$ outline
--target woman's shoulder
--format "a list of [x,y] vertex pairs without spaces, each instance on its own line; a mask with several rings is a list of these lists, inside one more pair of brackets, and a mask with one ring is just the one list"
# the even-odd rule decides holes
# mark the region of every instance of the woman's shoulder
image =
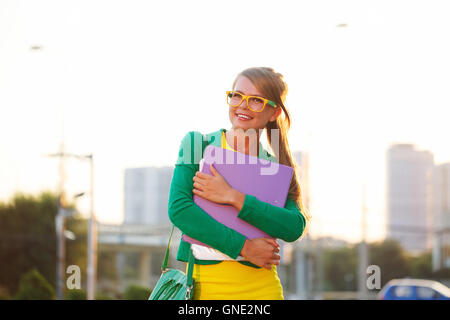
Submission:
[[226,129],[221,128],[220,129],[212,132],[207,133],[203,133],[199,131],[195,130],[189,131],[185,134],[184,135],[181,142],[181,146],[189,145],[195,147],[195,143],[198,141],[206,141],[209,143],[211,143],[217,139],[221,138],[221,134]]
[[195,130],[188,131],[183,137],[182,141],[196,139],[203,138],[203,140],[209,140],[212,138],[220,137],[220,135],[226,130],[222,128],[212,132],[207,133],[203,133],[199,131]]
[[183,137],[181,141],[179,149],[178,158],[176,164],[187,164],[198,163],[202,156],[203,147],[215,141],[220,141],[221,134],[224,130],[222,127],[221,129],[208,133],[203,133],[197,130],[192,130],[187,132]]

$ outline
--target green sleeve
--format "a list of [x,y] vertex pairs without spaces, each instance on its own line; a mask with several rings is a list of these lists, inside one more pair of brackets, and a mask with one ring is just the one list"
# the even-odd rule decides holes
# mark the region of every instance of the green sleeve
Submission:
[[245,242],[246,237],[234,230],[218,222],[209,215],[193,201],[193,177],[199,168],[198,161],[198,153],[199,147],[201,153],[201,136],[198,140],[200,133],[191,131],[182,140],[170,187],[168,209],[169,218],[173,224],[177,227],[185,234],[214,248],[220,251],[234,259],[238,257]]
[[289,198],[287,198],[284,209],[259,200],[253,195],[246,194],[245,197],[243,206],[239,212],[238,217],[243,220],[265,232],[271,236],[288,242],[292,242],[298,239],[302,235],[305,228],[305,219],[297,205],[296,202]]

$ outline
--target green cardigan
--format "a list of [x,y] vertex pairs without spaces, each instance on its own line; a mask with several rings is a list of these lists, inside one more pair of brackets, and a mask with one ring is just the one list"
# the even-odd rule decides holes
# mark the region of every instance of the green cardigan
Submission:
[[[190,131],[182,139],[170,187],[168,207],[169,218],[173,224],[181,230],[182,234],[186,234],[218,250],[234,259],[238,257],[244,244],[246,237],[234,230],[218,222],[210,216],[193,201],[193,177],[199,169],[199,162],[202,157],[204,148],[209,144],[221,147],[222,132],[227,130],[221,128],[220,130],[204,135],[197,131]],[[303,233],[305,226],[305,219],[296,203],[288,196],[284,209],[259,200],[254,196],[246,194],[243,206],[238,215],[239,218],[260,229],[271,236],[290,242],[297,240]],[[177,255],[177,260],[187,262],[189,254],[190,244],[181,239]],[[265,150],[260,141],[258,158],[278,162],[276,158]],[[212,260],[201,260],[195,259],[195,264],[216,264],[222,261]],[[239,261],[240,263],[257,268],[259,267],[247,261]]]

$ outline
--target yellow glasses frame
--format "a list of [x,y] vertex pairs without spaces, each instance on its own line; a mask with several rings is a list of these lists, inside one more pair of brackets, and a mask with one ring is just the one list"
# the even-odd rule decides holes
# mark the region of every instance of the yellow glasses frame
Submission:
[[[255,112],[262,112],[267,104],[271,105],[272,107],[276,108],[277,106],[274,102],[268,99],[258,96],[246,95],[240,92],[234,91],[226,91],[227,98],[227,102],[230,106],[234,107],[238,107],[243,102],[241,101],[246,100],[246,107]],[[256,110],[252,109],[249,105],[249,98],[256,98],[260,99],[264,101],[264,104],[261,110]],[[231,94],[236,93],[241,95],[242,96],[242,100],[236,105],[235,106],[230,104],[228,101],[229,98]]]

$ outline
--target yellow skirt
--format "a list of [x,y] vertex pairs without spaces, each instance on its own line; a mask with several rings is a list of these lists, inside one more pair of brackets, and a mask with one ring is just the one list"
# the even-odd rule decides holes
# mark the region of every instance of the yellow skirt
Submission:
[[195,279],[194,300],[284,300],[283,291],[280,280],[277,273],[276,266],[272,264],[272,269],[268,270],[264,268],[257,269],[252,267],[247,266],[235,261],[223,261],[217,264],[205,265],[194,264],[193,277]]

